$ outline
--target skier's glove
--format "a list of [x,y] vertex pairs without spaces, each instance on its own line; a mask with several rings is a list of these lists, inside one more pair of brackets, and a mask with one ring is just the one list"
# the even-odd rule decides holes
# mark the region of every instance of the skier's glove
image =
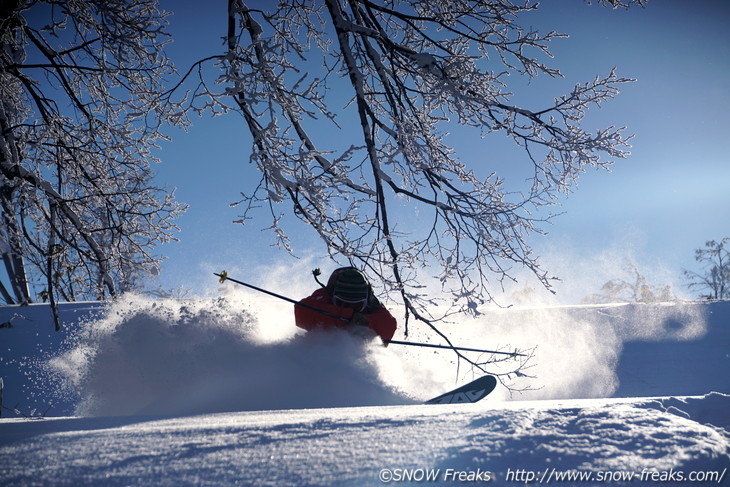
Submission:
[[370,324],[367,317],[361,313],[355,312],[349,322],[351,326],[365,327],[369,328]]

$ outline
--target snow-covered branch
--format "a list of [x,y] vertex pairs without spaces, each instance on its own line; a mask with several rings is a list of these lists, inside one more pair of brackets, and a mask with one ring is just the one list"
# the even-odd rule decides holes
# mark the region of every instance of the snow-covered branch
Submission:
[[[253,210],[265,206],[271,214],[273,229],[284,247],[291,248],[284,223],[290,214],[307,223],[323,239],[333,258],[348,261],[365,269],[392,297],[404,303],[408,312],[447,340],[437,323],[457,311],[477,313],[514,274],[516,268],[528,268],[549,289],[551,281],[526,242],[549,217],[539,210],[554,203],[558,193],[570,191],[579,175],[588,167],[606,167],[615,159],[627,156],[628,139],[621,128],[609,127],[588,133],[581,125],[587,110],[617,95],[619,86],[629,81],[612,70],[539,107],[516,106],[505,83],[507,75],[561,77],[559,70],[548,64],[550,42],[565,35],[527,30],[518,25],[521,14],[538,8],[528,3],[486,0],[377,2],[373,0],[292,1],[254,11],[242,0],[230,0],[226,55],[222,61],[224,93],[207,88],[198,100],[215,111],[239,110],[254,138],[251,159],[261,171],[261,180],[237,203],[244,209],[240,222],[250,221]],[[522,192],[507,191],[504,179],[477,161],[462,161],[445,141],[446,134],[460,126],[477,127],[483,134],[502,133],[514,139],[533,175]],[[438,296],[424,292],[424,281],[434,278],[442,288]]]
[[13,297],[4,294],[6,301],[28,301],[34,298],[23,279],[35,290],[35,298],[54,300],[54,293],[68,300],[104,297],[132,287],[143,274],[157,271],[160,259],[152,254],[156,244],[173,239],[174,219],[185,207],[173,200],[171,191],[152,185],[153,152],[160,140],[167,140],[161,131],[165,125],[188,123],[182,107],[164,96],[166,78],[175,72],[161,49],[167,41],[164,16],[154,0],[97,0],[85,2],[36,2],[26,5],[23,1],[8,5],[0,40],[0,125],[0,197],[2,201],[2,236],[5,267],[15,290]]

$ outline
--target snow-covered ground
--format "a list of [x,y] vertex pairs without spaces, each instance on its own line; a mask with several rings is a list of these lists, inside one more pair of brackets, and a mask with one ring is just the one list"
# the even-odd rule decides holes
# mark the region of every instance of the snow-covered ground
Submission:
[[536,378],[515,378],[509,385],[530,390],[512,395],[503,385],[478,404],[425,406],[417,403],[471,378],[456,374],[452,353],[363,343],[344,334],[297,335],[291,321],[289,307],[243,295],[169,302],[128,296],[107,308],[91,303],[63,306],[62,317],[68,328],[61,334],[53,333],[46,307],[0,308],[0,336],[0,374],[5,382],[3,418],[0,422],[0,485],[349,485],[414,484],[443,485],[551,483],[561,485],[694,485],[730,483],[730,302],[560,307],[493,311],[452,326],[455,343],[468,346],[537,348],[528,373]]

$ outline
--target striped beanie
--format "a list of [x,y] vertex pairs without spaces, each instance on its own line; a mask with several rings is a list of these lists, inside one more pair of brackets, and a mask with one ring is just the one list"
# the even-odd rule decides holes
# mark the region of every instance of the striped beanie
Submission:
[[354,268],[345,268],[338,272],[335,278],[332,295],[336,298],[346,303],[358,303],[368,300],[370,287],[368,282],[363,273]]

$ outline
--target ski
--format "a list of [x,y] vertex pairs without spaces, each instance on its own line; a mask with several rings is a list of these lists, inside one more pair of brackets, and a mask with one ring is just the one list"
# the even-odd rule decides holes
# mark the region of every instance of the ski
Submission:
[[468,403],[473,403],[481,400],[494,390],[497,384],[496,377],[489,375],[485,375],[469,383],[444,394],[440,395],[425,402],[425,404],[445,404]]

